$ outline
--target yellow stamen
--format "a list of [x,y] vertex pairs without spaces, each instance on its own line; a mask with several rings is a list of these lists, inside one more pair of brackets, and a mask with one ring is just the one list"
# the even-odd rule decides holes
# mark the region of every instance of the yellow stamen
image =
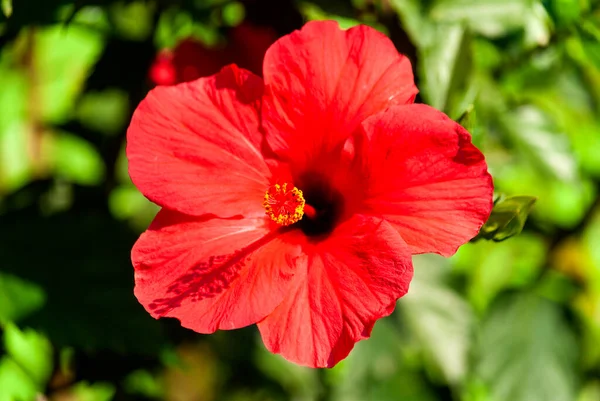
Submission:
[[279,225],[288,226],[302,219],[304,212],[305,201],[301,190],[290,185],[288,190],[288,184],[285,183],[281,185],[277,184],[269,188],[265,194],[263,204],[267,215]]

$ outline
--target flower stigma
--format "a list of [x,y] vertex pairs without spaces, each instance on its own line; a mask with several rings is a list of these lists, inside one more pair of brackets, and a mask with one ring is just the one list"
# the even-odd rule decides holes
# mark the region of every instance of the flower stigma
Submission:
[[287,226],[295,223],[302,219],[304,214],[305,200],[301,190],[291,185],[285,183],[281,185],[276,184],[270,187],[265,194],[263,204],[267,214],[276,223],[283,226]]

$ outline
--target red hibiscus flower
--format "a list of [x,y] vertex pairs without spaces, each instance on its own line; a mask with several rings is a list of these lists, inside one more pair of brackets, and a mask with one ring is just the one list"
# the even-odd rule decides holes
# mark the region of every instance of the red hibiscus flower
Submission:
[[194,80],[198,78],[208,76],[219,72],[222,67],[234,63],[240,67],[247,69],[256,74],[262,75],[262,63],[265,53],[269,47],[277,38],[276,33],[270,28],[258,26],[245,22],[229,30],[227,37],[227,42],[225,46],[211,48],[192,38],[183,39],[173,50],[165,49],[158,54],[150,70],[150,78],[156,85],[169,85]]
[[411,104],[416,93],[409,61],[398,53],[387,37],[364,25],[343,32],[334,21],[307,23],[304,28],[278,40],[265,54],[264,79],[231,65],[215,75],[175,86],[159,87],[151,91],[135,112],[128,133],[129,172],[134,183],[152,201],[164,207],[131,251],[136,280],[135,295],[153,317],[177,317],[183,326],[205,333],[257,324],[267,349],[297,363],[314,367],[330,367],[346,357],[357,341],[368,337],[376,320],[393,312],[395,302],[407,292],[413,273],[411,254],[432,252],[448,256],[477,233],[492,209],[492,182],[482,153],[472,145],[468,132],[439,111],[424,105]]

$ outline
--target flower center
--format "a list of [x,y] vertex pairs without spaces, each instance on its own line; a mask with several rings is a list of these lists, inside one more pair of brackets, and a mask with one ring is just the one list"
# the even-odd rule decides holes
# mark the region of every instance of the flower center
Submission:
[[297,222],[302,219],[304,214],[305,200],[301,190],[285,183],[281,185],[277,184],[270,187],[266,192],[264,198],[263,205],[266,211],[266,214],[270,216],[273,221],[280,225],[287,226]]

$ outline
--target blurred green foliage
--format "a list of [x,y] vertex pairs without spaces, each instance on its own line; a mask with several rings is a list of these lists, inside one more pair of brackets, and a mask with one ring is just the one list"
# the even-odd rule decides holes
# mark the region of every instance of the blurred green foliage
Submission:
[[[599,401],[600,397],[600,7],[598,0],[176,0],[1,0],[0,5],[0,323],[0,401],[216,400],[375,401]],[[147,73],[158,51],[192,35],[210,46],[224,41],[226,30],[245,21],[273,28],[281,36],[310,19],[337,19],[344,28],[363,22],[384,32],[413,63],[421,101],[441,109],[469,129],[488,160],[498,195],[495,210],[475,241],[466,245],[450,260],[429,256],[415,257],[416,278],[392,316],[376,323],[371,340],[360,342],[348,358],[332,370],[307,370],[266,352],[254,328],[203,336],[180,328],[176,321],[154,321],[133,298],[130,247],[158,210],[137,191],[127,176],[123,136],[132,111],[151,86]]]

